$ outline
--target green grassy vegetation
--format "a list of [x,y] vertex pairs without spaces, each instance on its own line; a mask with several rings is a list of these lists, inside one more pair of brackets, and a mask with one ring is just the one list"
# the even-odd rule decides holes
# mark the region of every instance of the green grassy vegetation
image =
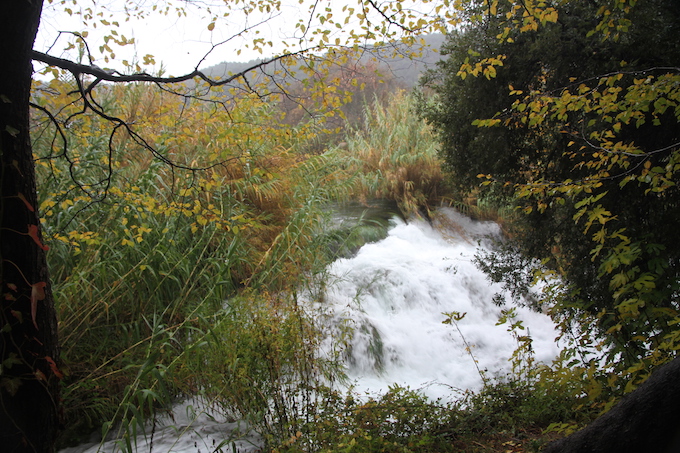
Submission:
[[[251,135],[230,135],[219,130],[219,118],[211,111],[194,109],[183,124],[155,122],[153,118],[177,107],[176,101],[141,85],[113,90],[102,103],[122,118],[134,117],[165,158],[181,163],[175,167],[151,158],[130,133],[121,132],[105,138],[96,117],[86,116],[68,127],[69,154],[57,160],[53,137],[60,137],[45,118],[36,117],[34,134],[41,192],[41,207],[58,312],[63,364],[63,393],[66,429],[62,437],[63,446],[103,427],[103,435],[112,429],[129,436],[161,409],[180,397],[211,390],[204,374],[205,363],[196,362],[196,357],[231,357],[231,343],[220,336],[266,335],[243,329],[258,309],[273,316],[272,323],[295,313],[292,307],[262,296],[267,291],[279,293],[305,284],[305,277],[329,263],[325,243],[318,239],[325,214],[322,207],[330,199],[342,198],[348,187],[342,164],[332,156],[321,156],[300,163],[290,149],[294,144],[280,140],[276,128],[255,137],[254,125],[244,129]],[[271,109],[254,102],[237,112],[245,119],[256,116],[264,123],[273,121]],[[249,393],[251,399],[258,390],[247,382],[237,381],[243,388],[231,390]],[[313,356],[300,358],[302,367],[315,366]],[[204,167],[203,171],[185,170],[182,162]],[[199,130],[182,142],[175,134]],[[252,301],[235,309],[236,296]],[[292,332],[289,346],[300,346]],[[240,293],[252,289],[252,300]],[[215,364],[217,374],[224,363]]]
[[448,194],[447,184],[438,152],[438,146],[429,127],[414,116],[415,105],[411,97],[403,93],[398,93],[389,98],[388,105],[374,103],[365,113],[363,125],[347,135],[346,157],[354,160],[353,170],[359,179],[359,196],[363,198],[378,198],[395,200],[404,214],[409,215],[425,212]]
[[275,450],[283,452],[406,452],[536,452],[548,442],[575,429],[578,424],[587,423],[595,412],[583,409],[582,402],[571,393],[575,384],[558,385],[547,376],[539,376],[539,370],[533,370],[534,378],[528,380],[510,377],[489,382],[478,392],[464,392],[451,401],[432,401],[413,390],[396,386],[381,395],[369,398],[348,394],[328,393],[321,406],[316,406],[313,421],[300,426],[299,431]]
[[[578,379],[527,363],[522,373],[489,383],[481,392],[460,394],[453,402],[431,401],[414,390],[396,387],[371,399],[333,386],[344,379],[338,360],[343,342],[338,338],[337,357],[320,356],[319,346],[323,338],[322,318],[298,298],[303,290],[322,300],[325,267],[337,256],[370,240],[355,229],[327,232],[328,203],[379,198],[394,200],[406,215],[425,213],[448,195],[435,141],[428,127],[412,113],[412,99],[403,93],[366,108],[365,123],[347,135],[346,144],[314,156],[301,153],[307,128],[278,127],[275,111],[253,99],[231,115],[250,121],[242,130],[223,132],[217,112],[197,106],[185,112],[180,124],[153,120],[178,107],[175,100],[144,85],[113,88],[103,103],[120,117],[135,119],[162,154],[153,160],[134,135],[123,131],[104,137],[96,118],[85,116],[68,128],[69,154],[57,160],[53,125],[38,115],[34,132],[44,227],[58,312],[62,350],[65,429],[59,443],[64,446],[80,442],[94,431],[120,437],[123,450],[134,451],[134,436],[176,401],[191,396],[238,420],[244,420],[264,437],[268,450],[284,452],[389,452],[532,451],[549,437],[542,432],[551,425],[562,427],[585,421],[587,411],[577,412],[584,393]],[[181,163],[173,167],[161,161],[165,158]],[[184,164],[204,168],[200,171],[184,169]]]

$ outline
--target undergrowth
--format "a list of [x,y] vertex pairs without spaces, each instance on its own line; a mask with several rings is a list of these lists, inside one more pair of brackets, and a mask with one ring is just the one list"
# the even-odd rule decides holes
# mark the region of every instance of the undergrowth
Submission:
[[453,401],[431,400],[415,390],[394,386],[382,395],[370,397],[348,393],[343,394],[326,389],[325,397],[315,409],[313,421],[299,426],[299,430],[272,451],[292,453],[321,452],[471,452],[509,451],[514,452],[535,452],[546,443],[564,434],[564,430],[590,421],[595,413],[582,410],[581,399],[548,381],[530,383],[509,378],[492,381],[478,392],[468,391]]

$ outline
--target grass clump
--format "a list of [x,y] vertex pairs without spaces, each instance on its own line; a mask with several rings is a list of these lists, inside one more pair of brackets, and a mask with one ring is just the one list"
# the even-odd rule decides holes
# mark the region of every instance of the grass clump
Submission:
[[316,408],[313,420],[300,426],[300,431],[274,450],[287,453],[306,452],[417,452],[449,451],[450,442],[445,433],[441,432],[441,428],[449,419],[451,415],[450,407],[440,402],[433,402],[418,392],[395,385],[382,395],[372,397],[360,396],[348,391],[346,394],[326,389],[323,400]]
[[322,357],[320,351],[321,334],[314,317],[291,296],[283,294],[247,293],[228,300],[222,312],[215,314],[215,324],[206,338],[206,344],[193,355],[194,367],[203,371],[197,378],[202,395],[235,419],[244,420],[263,437],[267,445],[274,445],[296,433],[311,415],[309,409],[319,404],[324,395],[317,390],[333,383],[341,376],[335,362]]
[[414,105],[412,97],[403,92],[396,92],[385,105],[377,101],[366,107],[363,126],[356,129],[348,136],[344,153],[352,163],[352,170],[357,173],[359,181],[359,191],[357,195],[364,200],[375,198],[393,200],[397,202],[402,212],[407,216],[425,212],[447,193],[447,186],[442,168],[442,163],[438,155],[438,144],[429,127],[413,113]]

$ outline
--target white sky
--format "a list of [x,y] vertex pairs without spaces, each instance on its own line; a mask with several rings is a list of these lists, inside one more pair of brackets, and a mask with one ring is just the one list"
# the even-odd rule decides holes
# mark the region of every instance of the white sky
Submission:
[[[64,51],[69,41],[73,41],[73,35],[64,34],[60,36],[58,32],[90,32],[87,40],[97,65],[122,71],[123,65],[112,61],[106,62],[99,50],[104,34],[111,31],[112,27],[103,25],[99,20],[118,21],[121,25],[115,28],[119,35],[135,39],[135,45],[114,48],[116,60],[141,61],[144,55],[151,54],[157,63],[155,67],[144,67],[148,73],[157,70],[162,62],[167,75],[178,75],[190,72],[198,65],[202,68],[226,61],[248,61],[282,52],[285,48],[281,43],[286,40],[294,46],[293,51],[299,49],[301,33],[294,24],[302,19],[306,25],[310,16],[309,7],[310,1],[301,6],[297,0],[282,0],[281,11],[247,16],[236,10],[226,18],[220,16],[212,32],[207,29],[213,18],[225,11],[223,0],[167,0],[158,2],[147,0],[55,0],[45,3],[39,31],[34,48],[58,57],[77,58],[77,53]],[[166,16],[156,12],[149,13],[146,18],[124,20],[129,17],[120,7],[130,3],[141,5],[148,13],[154,4],[170,4],[172,8],[178,5],[186,8],[187,17],[178,18],[176,13],[172,12]],[[340,19],[342,6],[348,4],[356,7],[356,0],[320,0],[315,13],[326,7],[332,7],[336,19]],[[66,7],[75,12],[92,8],[104,14],[85,27],[80,15],[70,15],[65,12]],[[265,38],[274,42],[274,48],[267,50],[262,54],[247,47],[255,36]],[[329,27],[333,30],[332,39],[345,33],[352,27],[352,23],[340,29]],[[238,36],[233,36],[248,27],[255,27],[260,34],[255,35],[254,31]],[[210,51],[213,45],[228,39],[228,42]],[[233,0],[228,0],[231,5],[239,4]],[[92,28],[92,23],[97,22],[97,28]]]
[[[238,37],[212,51],[206,60],[201,62],[202,58],[210,51],[213,43],[217,43],[231,37],[234,32],[243,30],[245,22],[244,17],[236,17],[232,19],[219,21],[212,32],[207,28],[212,18],[207,11],[187,5],[188,16],[180,18],[176,13],[171,13],[166,16],[156,12],[143,19],[130,19],[125,23],[126,15],[122,12],[111,17],[108,10],[102,18],[111,22],[116,19],[121,25],[115,28],[119,35],[135,39],[135,44],[113,48],[117,60],[140,61],[145,54],[154,55],[157,64],[155,68],[159,69],[161,61],[169,74],[177,75],[189,72],[200,63],[200,68],[226,61],[246,61],[261,57],[261,54],[245,48],[246,39]],[[99,48],[103,41],[102,37],[113,28],[105,26],[98,20],[97,28],[85,27],[79,15],[68,15],[63,8],[70,8],[74,11],[84,11],[84,8],[92,7],[92,0],[73,5],[69,2],[65,5],[51,5],[46,3],[41,20],[41,24],[34,48],[44,52],[48,50],[51,55],[74,58],[77,53],[65,53],[64,49],[68,43],[74,39],[72,35],[59,35],[59,31],[74,32],[89,31],[88,44],[98,66],[122,69],[122,65],[111,61],[105,62]],[[261,29],[272,36],[272,40],[278,38],[282,15],[272,17]],[[242,53],[237,56],[236,49],[241,49]]]
[[[278,0],[45,0],[40,27],[34,48],[58,57],[77,59],[77,51],[64,52],[69,41],[74,41],[74,36],[58,32],[89,32],[88,44],[98,66],[125,72],[121,60],[141,62],[144,55],[149,54],[155,56],[156,66],[143,68],[147,72],[157,72],[162,62],[166,75],[182,75],[190,72],[197,66],[203,68],[224,62],[245,61],[271,56],[285,50],[294,51],[309,45],[300,38],[319,40],[308,31],[305,36],[295,25],[301,21],[310,31],[318,27],[331,30],[330,40],[347,37],[351,29],[357,27],[358,20],[354,18],[348,24],[344,23],[343,7],[352,7],[359,12],[364,0],[281,0],[281,10],[245,15],[240,9],[253,2],[265,5],[274,3]],[[102,19],[112,22],[116,19],[120,25],[114,28],[119,35],[135,39],[135,44],[114,48],[117,61],[106,62],[99,50],[103,38],[113,27],[102,24]],[[403,11],[420,11],[416,14],[439,18],[443,11],[434,9],[444,1],[437,0],[402,0]],[[333,11],[333,20],[343,24],[341,28],[309,20],[327,9]],[[274,46],[261,53],[252,50],[252,41],[256,36],[273,42]],[[124,8],[136,7],[146,15],[141,18],[131,17]],[[90,20],[86,26],[78,12],[86,12],[92,10],[96,20]],[[368,17],[375,25],[383,19],[374,11]],[[174,10],[178,7],[185,8],[187,15],[180,18]],[[386,0],[375,0],[376,5],[394,4]],[[164,15],[158,11],[165,7],[170,7],[170,14]],[[213,30],[208,30],[208,24],[217,19]],[[225,44],[212,48],[216,44],[226,40]],[[287,48],[282,44],[285,40],[291,47]],[[225,10],[230,12],[229,17],[224,17]],[[67,14],[67,8],[74,14]]]

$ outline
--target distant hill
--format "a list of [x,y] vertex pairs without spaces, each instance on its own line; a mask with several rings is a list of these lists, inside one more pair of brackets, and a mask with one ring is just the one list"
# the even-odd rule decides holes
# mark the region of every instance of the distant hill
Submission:
[[[381,50],[374,50],[369,52],[365,59],[375,58],[382,66],[387,68],[392,76],[397,80],[410,88],[414,87],[417,83],[420,75],[423,71],[432,66],[442,58],[439,51],[446,37],[442,34],[424,35],[425,46],[417,46],[408,50],[403,44],[399,44],[396,49],[398,56],[393,56],[395,50],[394,45]],[[417,51],[421,52],[422,56],[412,59],[405,57],[398,57],[399,54],[403,55],[406,50]]]
[[[387,77],[392,77],[403,86],[410,88],[415,86],[421,73],[441,59],[439,50],[446,37],[442,34],[424,35],[425,46],[418,45],[408,49],[404,44],[387,45],[379,48],[374,46],[367,48],[360,58],[358,63],[367,64],[373,62],[377,63],[380,72]],[[224,62],[203,69],[205,74],[213,78],[221,78],[242,72],[264,61],[255,59],[247,62]],[[421,52],[422,56],[412,59],[402,56],[408,52]]]

